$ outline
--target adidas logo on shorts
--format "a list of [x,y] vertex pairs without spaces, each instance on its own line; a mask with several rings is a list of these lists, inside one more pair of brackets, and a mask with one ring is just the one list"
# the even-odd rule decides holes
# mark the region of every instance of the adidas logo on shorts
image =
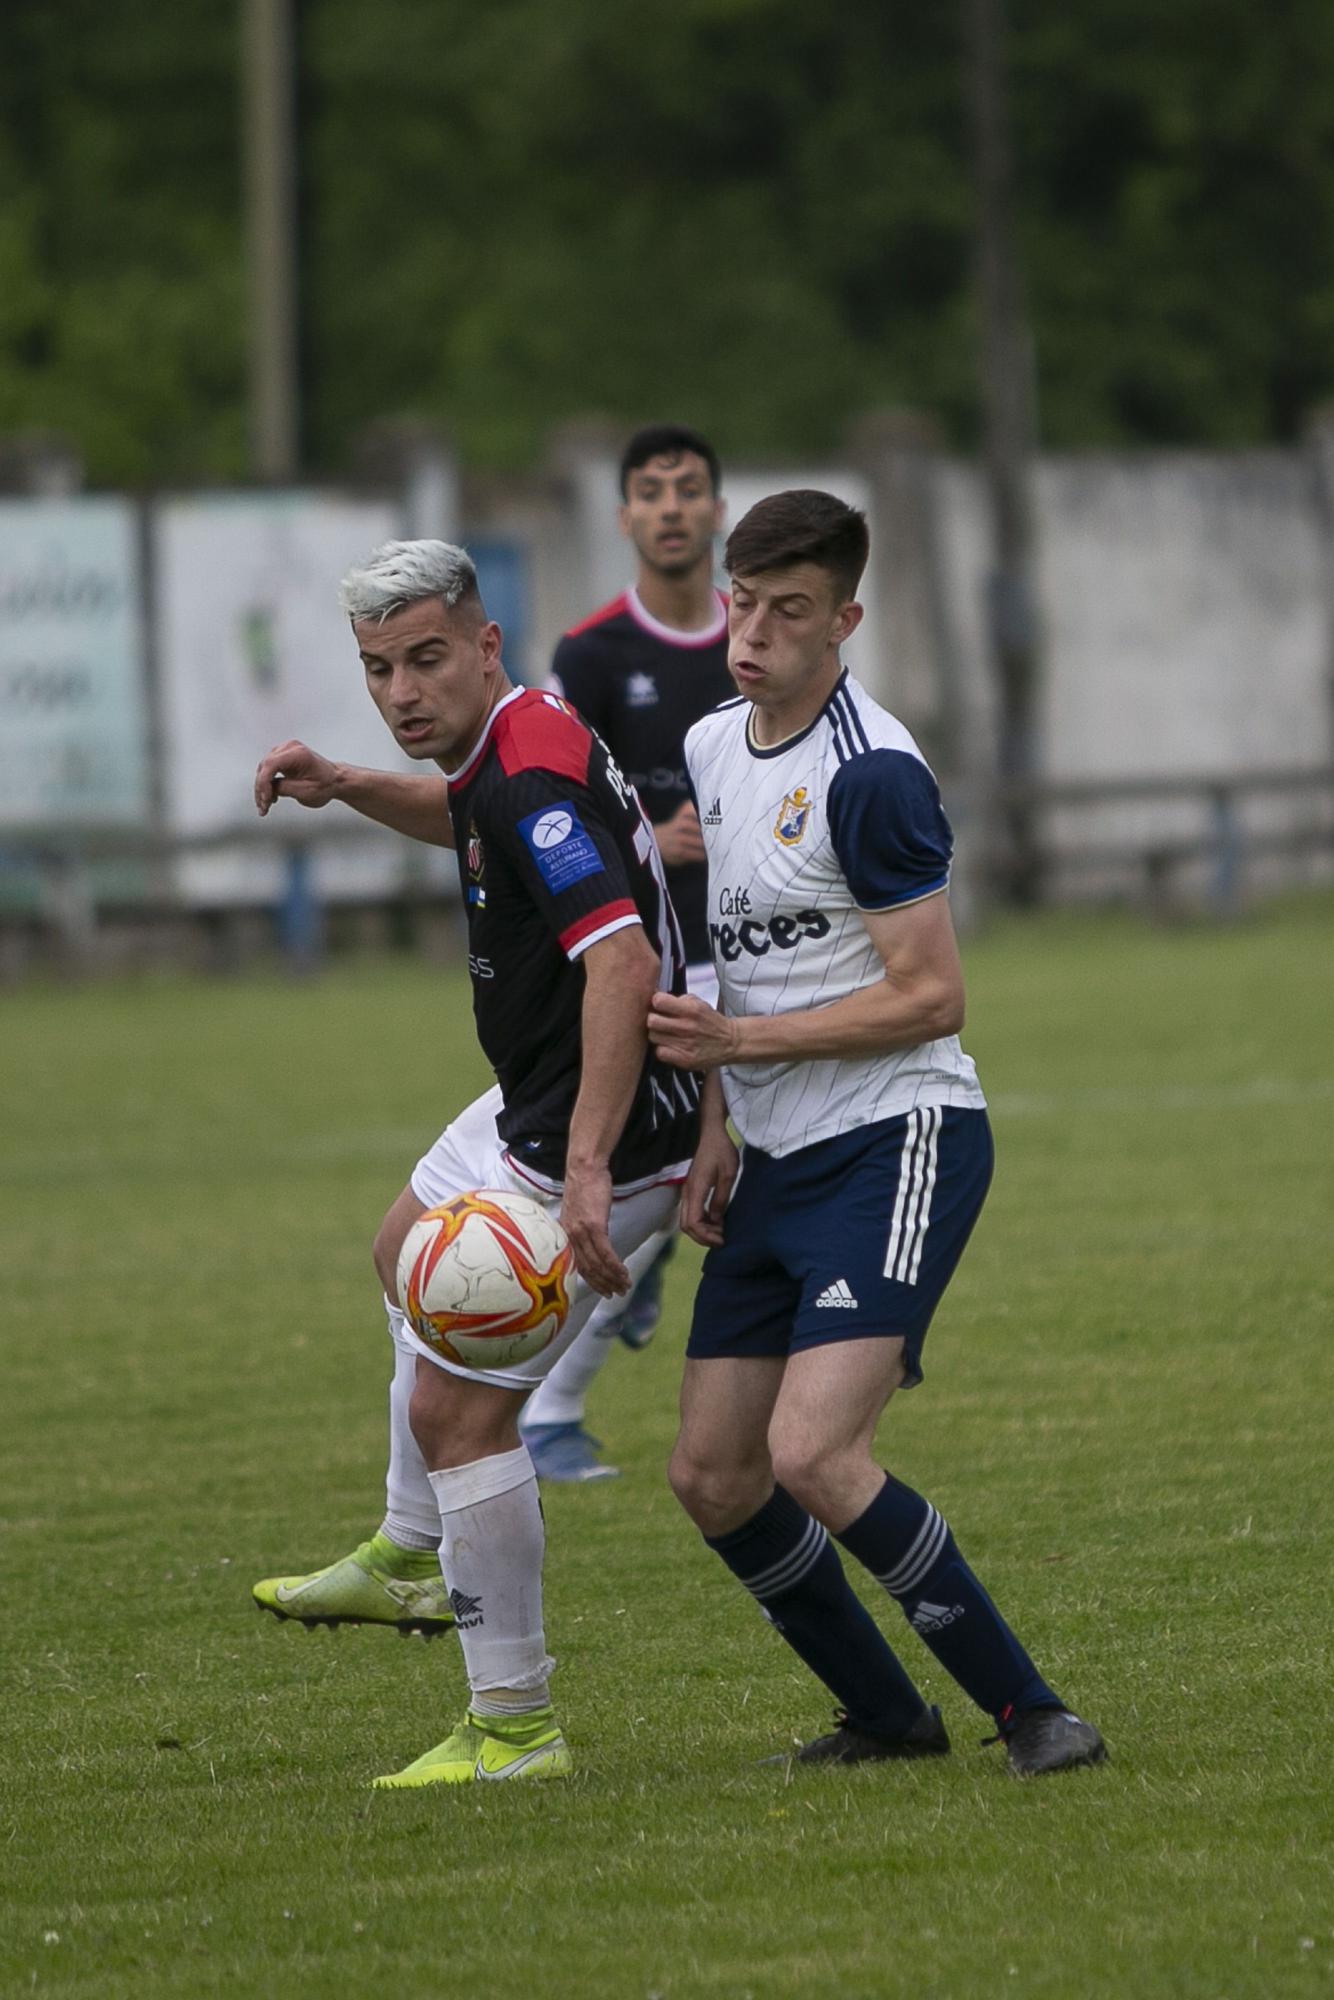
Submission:
[[817,1309],[828,1308],[856,1309],[859,1303],[852,1293],[846,1281],[840,1278],[818,1295],[814,1303]]

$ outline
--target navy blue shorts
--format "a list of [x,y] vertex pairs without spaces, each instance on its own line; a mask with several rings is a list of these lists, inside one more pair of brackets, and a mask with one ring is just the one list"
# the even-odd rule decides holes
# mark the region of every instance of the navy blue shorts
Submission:
[[960,1258],[989,1189],[994,1147],[986,1113],[924,1106],[902,1116],[875,1123],[778,1158],[748,1146],[725,1221],[723,1244],[705,1255],[687,1350],[691,1358],[778,1357],[810,1346],[863,1337],[900,1337],[904,1342],[905,1387],[921,1381],[920,1350],[934,1310]]

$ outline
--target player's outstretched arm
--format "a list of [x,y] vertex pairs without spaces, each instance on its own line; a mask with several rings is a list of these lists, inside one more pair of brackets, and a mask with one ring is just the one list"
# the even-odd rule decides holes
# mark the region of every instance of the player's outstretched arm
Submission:
[[625,1294],[630,1288],[629,1274],[612,1247],[608,1229],[611,1201],[610,1157],[625,1125],[642,1070],[647,1041],[645,1023],[650,999],[659,978],[659,961],[639,924],[618,930],[588,947],[581,959],[586,979],[581,1018],[582,1058],[580,1084],[569,1128],[565,1186],[560,1219],[570,1239],[576,1266],[590,1287],[604,1296]]
[[738,1173],[740,1155],[727,1130],[725,1104],[720,1078],[715,1070],[706,1077],[701,1097],[701,1128],[699,1142],[682,1192],[681,1225],[683,1232],[705,1247],[720,1245],[723,1240],[723,1220]]
[[455,842],[447,802],[447,787],[443,777],[419,777],[347,765],[328,759],[299,741],[292,740],[271,749],[259,763],[253,785],[257,811],[263,818],[280,796],[316,810],[337,799],[377,823],[424,843],[452,848]]

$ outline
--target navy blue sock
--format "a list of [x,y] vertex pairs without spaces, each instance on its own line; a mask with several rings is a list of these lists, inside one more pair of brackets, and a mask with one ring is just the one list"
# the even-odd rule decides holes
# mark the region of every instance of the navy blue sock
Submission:
[[706,1541],[747,1588],[786,1642],[845,1708],[851,1720],[871,1732],[893,1737],[905,1734],[925,1711],[924,1701],[877,1626],[849,1586],[826,1532],[779,1486],[767,1503],[741,1527]]
[[1060,1705],[1059,1697],[1050,1689],[959,1552],[946,1522],[921,1495],[887,1474],[884,1486],[865,1512],[836,1538],[894,1597],[925,1644],[976,1704],[1002,1724],[1012,1710]]

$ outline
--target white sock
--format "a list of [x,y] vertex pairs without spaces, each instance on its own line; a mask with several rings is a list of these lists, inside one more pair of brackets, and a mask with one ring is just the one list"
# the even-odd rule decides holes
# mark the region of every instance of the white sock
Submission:
[[389,1454],[386,1478],[386,1511],[380,1531],[401,1548],[436,1550],[440,1542],[440,1518],[427,1470],[409,1424],[408,1406],[415,1380],[417,1354],[407,1333],[405,1316],[386,1296],[385,1305],[390,1336],[394,1346],[394,1368],[389,1387]]
[[429,1474],[443,1530],[440,1561],[450,1589],[471,1692],[484,1694],[502,1690],[526,1696],[534,1709],[548,1703],[547,1680],[556,1663],[546,1654],[542,1604],[543,1525],[536,1478],[527,1448],[520,1448]]
[[[539,1426],[582,1422],[588,1389],[610,1354],[618,1320],[629,1301],[618,1298],[599,1307],[525,1404],[520,1425],[524,1433]],[[608,1312],[607,1305],[617,1309]]]

